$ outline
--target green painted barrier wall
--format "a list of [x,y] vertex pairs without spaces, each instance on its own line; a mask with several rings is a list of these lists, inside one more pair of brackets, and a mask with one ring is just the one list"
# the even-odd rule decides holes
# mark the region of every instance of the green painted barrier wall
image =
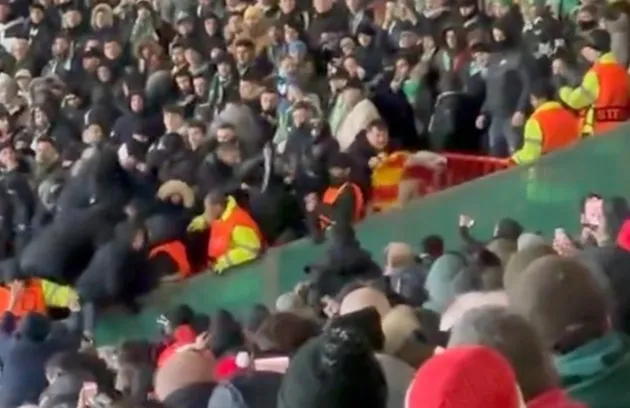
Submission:
[[[551,235],[556,227],[561,226],[572,232],[577,232],[579,221],[577,217],[580,199],[589,192],[629,196],[630,182],[630,125],[626,125],[613,133],[584,141],[572,148],[546,156],[534,164],[505,171],[412,202],[404,209],[373,216],[358,226],[357,231],[363,246],[368,249],[380,260],[384,246],[395,239],[418,245],[423,236],[435,233],[442,235],[450,247],[458,246],[457,233],[458,215],[464,213],[477,219],[473,232],[480,237],[489,237],[495,222],[501,217],[510,216],[520,221],[529,229]],[[325,248],[304,240],[270,251],[262,260],[245,267],[229,271],[219,277],[207,274],[163,288],[148,299],[142,313],[136,316],[126,316],[112,312],[100,320],[96,334],[99,344],[108,344],[130,338],[151,337],[157,335],[156,317],[177,304],[186,303],[198,310],[209,312],[221,307],[240,313],[256,302],[271,304],[280,293],[290,290],[298,281],[304,278],[303,266],[319,257]]]

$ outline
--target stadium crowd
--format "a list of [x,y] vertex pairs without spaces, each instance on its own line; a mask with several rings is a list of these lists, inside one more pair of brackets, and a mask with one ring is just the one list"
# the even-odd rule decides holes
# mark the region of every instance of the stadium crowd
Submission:
[[[492,239],[481,242],[472,237],[473,219],[460,217],[462,248],[446,251],[440,235],[424,237],[420,252],[403,243],[390,243],[383,268],[359,243],[352,225],[373,213],[389,211],[427,190],[413,170],[440,171],[446,164],[443,153],[454,152],[499,158],[507,165],[529,164],[544,154],[599,135],[629,120],[630,5],[624,0],[545,3],[463,0],[397,1],[333,0],[0,0],[0,368],[0,408],[38,407],[299,408],[317,407],[408,408],[630,408],[630,392],[625,384],[630,372],[630,288],[624,273],[630,262],[630,210],[624,198],[587,196],[579,216],[584,231],[576,238],[559,228],[551,244],[511,219],[500,219]],[[114,306],[136,314],[141,308],[140,298],[162,285],[203,273],[221,274],[263,256],[267,249],[305,237],[331,244],[320,261],[307,267],[309,278],[279,298],[272,309],[259,304],[241,321],[227,311],[194,311],[184,305],[160,318],[164,337],[96,349],[92,333],[101,315]]]

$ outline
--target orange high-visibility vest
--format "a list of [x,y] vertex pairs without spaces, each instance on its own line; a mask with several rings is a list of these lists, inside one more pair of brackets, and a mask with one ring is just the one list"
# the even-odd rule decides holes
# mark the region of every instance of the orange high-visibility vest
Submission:
[[232,233],[236,227],[241,226],[250,228],[254,230],[261,243],[265,242],[257,224],[249,214],[237,205],[236,205],[231,212],[228,218],[224,220],[220,218],[211,222],[210,230],[211,230],[208,246],[208,257],[211,259],[218,259],[224,255],[230,250],[230,246]]
[[535,110],[531,117],[537,121],[542,131],[542,155],[551,151],[563,148],[579,139],[580,134],[578,117],[559,103],[555,103],[555,105],[545,109]]
[[186,248],[182,242],[177,240],[175,241],[171,241],[155,247],[149,252],[149,258],[152,258],[162,253],[167,255],[174,261],[177,266],[179,275],[183,278],[185,278],[193,274],[192,268],[188,259]]
[[603,133],[614,128],[630,118],[629,106],[630,98],[628,94],[629,84],[628,74],[625,68],[621,65],[617,63],[607,63],[598,61],[591,68],[597,76],[599,85],[599,93],[596,101],[593,107],[594,133],[597,134]]
[[[47,315],[48,312],[43,292],[40,281],[37,279],[33,279],[28,281],[21,296],[10,310],[16,317],[22,317],[31,312]],[[9,305],[11,297],[11,292],[9,288],[1,285],[0,290],[0,310],[5,311],[9,310]]]
[[399,185],[405,175],[405,166],[408,156],[407,152],[396,152],[391,154],[380,163],[372,172],[372,207],[374,211],[384,211],[398,204],[399,198]]
[[[322,203],[333,206],[345,188],[351,188],[355,197],[354,210],[352,220],[353,223],[360,221],[364,217],[365,209],[365,204],[363,194],[360,189],[355,183],[347,182],[338,187],[329,187],[325,192],[322,198]],[[319,223],[321,229],[325,229],[332,225],[332,220],[323,214],[319,214]]]

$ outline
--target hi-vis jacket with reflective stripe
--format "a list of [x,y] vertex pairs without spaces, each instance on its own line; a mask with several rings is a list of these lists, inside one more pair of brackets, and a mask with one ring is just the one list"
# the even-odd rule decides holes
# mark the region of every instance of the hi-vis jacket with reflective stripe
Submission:
[[616,61],[612,53],[606,53],[597,60],[584,76],[581,85],[574,89],[567,87],[561,88],[559,92],[560,99],[571,108],[579,111],[582,118],[581,132],[583,136],[589,136],[593,134],[601,134],[629,119],[630,83],[626,69]]

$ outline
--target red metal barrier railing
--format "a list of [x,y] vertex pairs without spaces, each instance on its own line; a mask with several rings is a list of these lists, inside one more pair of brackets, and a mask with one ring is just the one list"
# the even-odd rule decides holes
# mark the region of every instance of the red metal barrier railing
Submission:
[[447,160],[446,168],[442,174],[442,188],[447,188],[473,180],[507,168],[511,165],[508,160],[484,156],[480,156],[452,153],[447,153],[443,155]]
[[507,168],[511,165],[508,160],[484,156],[479,156],[454,153],[446,153],[442,154],[447,160],[445,167],[439,170],[435,170],[422,166],[413,166],[407,169],[406,177],[420,181],[416,192],[420,195],[425,195],[454,186],[465,183]]

